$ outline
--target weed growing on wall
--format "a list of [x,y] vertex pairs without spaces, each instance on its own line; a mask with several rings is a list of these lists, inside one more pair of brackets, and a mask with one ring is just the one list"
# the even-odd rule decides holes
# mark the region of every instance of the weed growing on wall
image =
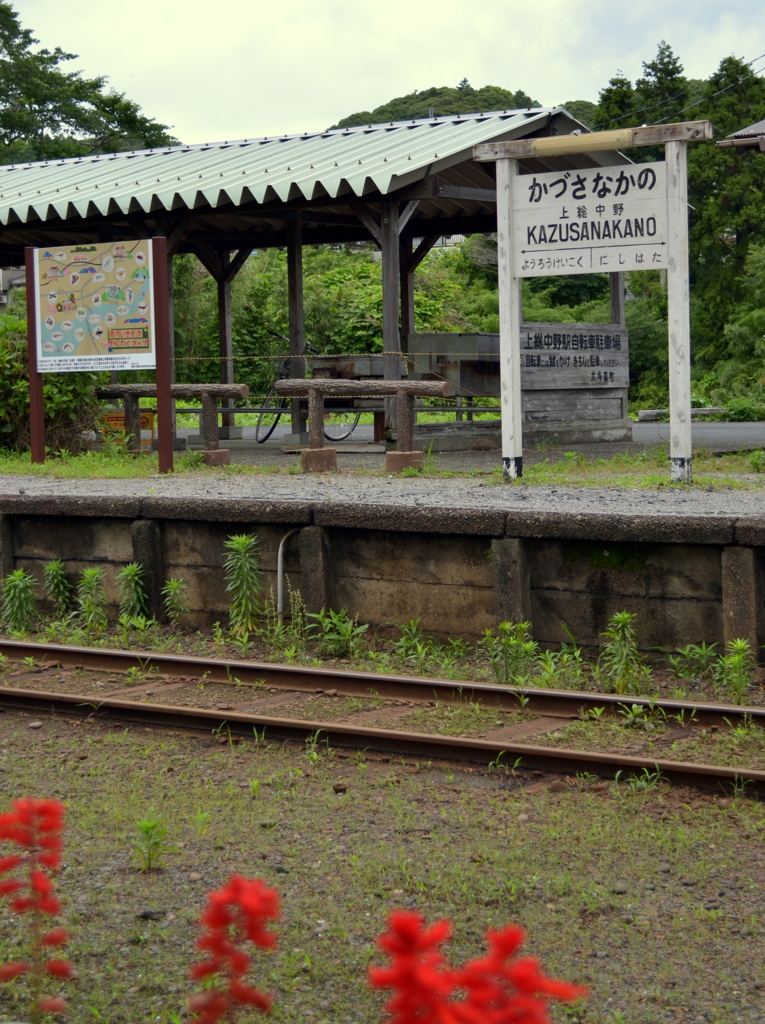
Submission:
[[148,610],[148,599],[145,584],[145,570],[139,563],[133,562],[125,565],[117,575],[117,580],[119,596],[119,608],[120,616],[126,615],[130,617],[145,616]]
[[6,579],[3,588],[3,598],[2,607],[4,620],[12,630],[23,631],[28,631],[31,627],[36,612],[37,602],[34,591],[34,579],[29,572],[20,568],[10,573]]
[[231,535],[223,544],[229,553],[224,562],[226,589],[231,598],[230,626],[233,633],[240,635],[254,631],[260,612],[260,593],[262,585],[262,572],[259,554],[259,539],[253,535]]
[[46,595],[53,605],[55,618],[61,620],[71,613],[73,606],[73,595],[74,589],[67,572],[65,564],[61,559],[48,561],[43,568],[43,578]]

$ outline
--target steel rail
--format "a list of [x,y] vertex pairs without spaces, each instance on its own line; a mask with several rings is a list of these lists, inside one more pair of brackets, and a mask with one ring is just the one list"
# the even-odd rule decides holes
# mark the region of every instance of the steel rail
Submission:
[[232,735],[254,739],[254,730],[266,728],[266,740],[302,742],[321,731],[328,745],[372,751],[421,760],[437,759],[488,766],[501,760],[501,767],[512,770],[514,759],[523,759],[517,771],[539,770],[561,774],[586,773],[613,778],[619,771],[630,770],[635,774],[659,772],[669,782],[709,790],[748,785],[747,793],[765,794],[765,771],[632,756],[482,739],[407,732],[330,722],[275,718],[254,714],[128,701],[115,698],[94,699],[88,696],[0,687],[0,708],[42,714],[86,717],[108,724],[112,722],[217,733],[220,737],[224,728]]
[[577,718],[581,709],[603,707],[615,715],[623,705],[637,705],[649,711],[657,708],[670,716],[693,713],[693,723],[706,727],[740,723],[745,717],[765,726],[765,707],[705,703],[630,695],[509,686],[471,681],[455,681],[346,670],[178,655],[9,640],[0,640],[0,653],[15,662],[30,657],[56,664],[95,671],[124,672],[132,668],[153,669],[168,677],[205,678],[206,682],[230,683],[236,680],[246,684],[313,693],[334,690],[345,696],[367,696],[375,689],[382,698],[425,702],[435,700],[452,704],[478,700],[487,706],[517,712],[522,708],[525,712],[548,717]]

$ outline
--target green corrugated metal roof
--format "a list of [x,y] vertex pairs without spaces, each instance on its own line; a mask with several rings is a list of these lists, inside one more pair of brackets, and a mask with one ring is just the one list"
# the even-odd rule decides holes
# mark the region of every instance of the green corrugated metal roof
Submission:
[[348,194],[361,196],[373,190],[385,194],[472,156],[472,146],[499,138],[522,137],[542,127],[561,107],[431,119],[309,134],[130,152],[0,167],[0,222],[4,225],[123,213],[191,209],[301,199],[309,200]]

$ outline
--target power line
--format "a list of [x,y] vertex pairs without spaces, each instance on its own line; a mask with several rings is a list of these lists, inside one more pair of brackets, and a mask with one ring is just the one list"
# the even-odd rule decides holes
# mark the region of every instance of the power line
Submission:
[[[639,114],[647,111],[660,110],[684,94],[680,92],[659,103],[649,105],[616,118],[609,119],[594,126],[594,130],[613,123],[617,123],[626,119],[633,119]],[[763,71],[759,71],[747,76],[718,91],[691,104],[677,113],[682,113],[726,91],[731,88],[759,75]],[[765,57],[765,53],[747,62],[744,66],[749,67]],[[653,123],[657,124],[669,119],[666,117]]]

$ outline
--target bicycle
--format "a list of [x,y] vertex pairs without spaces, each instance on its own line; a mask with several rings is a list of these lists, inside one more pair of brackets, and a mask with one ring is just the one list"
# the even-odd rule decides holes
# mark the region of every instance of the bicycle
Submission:
[[[290,357],[286,357],[282,362],[279,374],[271,383],[262,402],[256,429],[256,442],[263,443],[271,436],[281,417],[290,410],[290,400],[276,393],[275,388],[277,381],[290,378]],[[341,441],[350,437],[358,424],[361,414],[360,410],[347,409],[347,399],[325,399],[324,436],[328,441]],[[306,342],[305,349],[307,354],[319,354]],[[275,332],[269,332],[274,336],[288,342],[288,338]]]

